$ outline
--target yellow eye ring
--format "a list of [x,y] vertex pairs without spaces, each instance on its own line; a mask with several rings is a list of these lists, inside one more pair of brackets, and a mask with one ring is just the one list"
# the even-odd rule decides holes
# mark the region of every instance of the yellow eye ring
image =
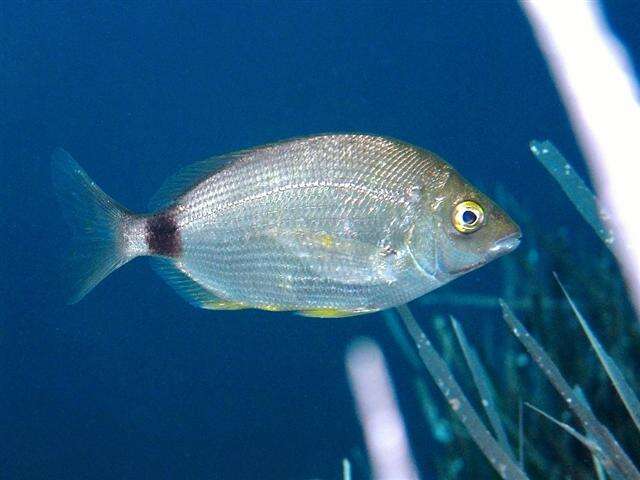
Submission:
[[484,221],[484,210],[479,204],[473,201],[468,200],[457,204],[454,208],[452,216],[452,222],[455,229],[461,233],[471,233],[477,231],[482,225]]

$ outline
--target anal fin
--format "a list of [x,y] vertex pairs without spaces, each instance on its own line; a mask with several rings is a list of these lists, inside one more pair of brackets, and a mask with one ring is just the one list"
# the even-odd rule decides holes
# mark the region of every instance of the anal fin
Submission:
[[151,257],[152,267],[169,286],[171,286],[182,298],[195,307],[214,310],[231,310],[247,308],[241,304],[225,300],[221,298],[213,292],[207,289],[193,279],[176,265],[175,261],[161,257]]

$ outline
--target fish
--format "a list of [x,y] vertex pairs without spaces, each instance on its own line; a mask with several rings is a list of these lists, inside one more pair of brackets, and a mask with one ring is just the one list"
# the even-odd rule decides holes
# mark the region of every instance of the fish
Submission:
[[407,303],[517,248],[521,238],[520,227],[494,202],[464,179],[453,167],[432,152],[392,138],[362,134],[325,134],[292,139],[214,157],[189,165],[168,179],[150,202],[149,213],[134,213],[106,195],[67,152],[58,148],[52,155],[52,180],[62,211],[73,231],[68,303],[77,303],[110,273],[136,257],[149,256],[154,269],[177,293],[195,307],[213,310],[259,309],[269,311],[292,311],[308,317],[333,318],[371,313]]

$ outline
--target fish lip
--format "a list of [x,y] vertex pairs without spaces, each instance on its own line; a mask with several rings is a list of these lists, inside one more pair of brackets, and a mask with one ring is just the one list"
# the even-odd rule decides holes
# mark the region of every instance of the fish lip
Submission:
[[520,231],[518,230],[496,241],[494,245],[490,248],[489,252],[495,256],[503,255],[512,251],[517,248],[521,241],[522,235]]

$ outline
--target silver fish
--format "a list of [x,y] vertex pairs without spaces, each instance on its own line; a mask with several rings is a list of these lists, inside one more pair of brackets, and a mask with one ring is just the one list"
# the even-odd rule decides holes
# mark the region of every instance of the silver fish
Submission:
[[308,316],[337,317],[378,311],[410,301],[512,250],[519,244],[520,230],[504,211],[460,176],[451,166],[431,152],[394,139],[360,134],[337,134],[298,138],[209,159],[187,167],[168,180],[151,202],[152,214],[133,214],[106,195],[64,150],[55,151],[52,162],[54,184],[64,210],[79,242],[75,249],[75,267],[70,303],[77,302],[111,272],[137,256],[151,256],[157,272],[192,305],[212,309],[260,308],[265,310],[296,311]]

